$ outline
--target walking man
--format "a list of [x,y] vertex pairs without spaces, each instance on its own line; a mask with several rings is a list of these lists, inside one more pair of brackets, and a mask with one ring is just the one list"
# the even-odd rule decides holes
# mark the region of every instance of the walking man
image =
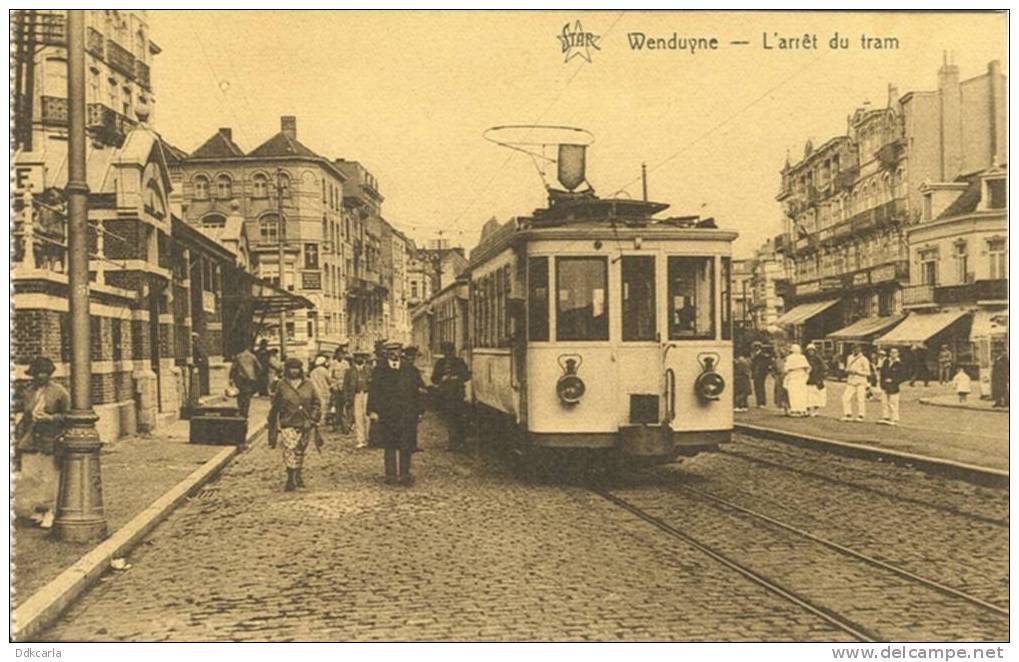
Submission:
[[373,373],[368,395],[367,410],[372,423],[372,446],[384,448],[385,481],[388,485],[398,481],[406,486],[414,482],[410,472],[417,425],[423,411],[418,385],[411,370],[407,369],[403,361],[400,343],[392,342],[384,346],[384,357]]
[[900,387],[901,383],[906,380],[906,370],[900,358],[898,349],[892,348],[887,359],[880,365],[880,386],[882,393],[882,419],[881,423],[889,425],[897,425],[899,421]]
[[464,360],[456,355],[453,343],[447,341],[440,344],[440,348],[443,355],[436,363],[430,380],[437,388],[437,395],[439,410],[447,427],[449,438],[449,449],[455,451],[462,450],[465,444],[464,415],[465,384],[470,378],[469,370]]
[[846,363],[846,387],[843,393],[842,401],[843,409],[843,421],[853,421],[853,410],[852,403],[855,398],[858,412],[856,418],[860,421],[865,420],[867,388],[872,371],[871,363],[867,357],[863,354],[859,345],[854,345],[851,354]]
[[952,381],[952,365],[954,361],[953,353],[949,348],[947,344],[943,344],[938,355],[939,377],[939,384],[946,384]]
[[766,406],[766,380],[771,368],[771,361],[768,356],[764,351],[763,346],[760,342],[753,342],[750,363],[756,406],[760,408]]
[[[427,389],[420,371],[416,366],[416,361],[418,354],[418,348],[414,346],[407,346],[403,352],[403,363],[404,369],[409,371],[417,387],[423,411],[425,405],[427,393]],[[413,452],[420,452],[421,450],[418,445],[417,430],[415,427],[413,446]]]
[[230,373],[230,379],[238,390],[237,401],[240,415],[247,418],[251,399],[258,389],[258,380],[261,369],[261,365],[257,358],[250,348],[246,348],[235,356]]
[[348,407],[352,408],[356,443],[356,448],[366,448],[368,439],[370,422],[367,415],[367,401],[371,377],[371,373],[367,364],[368,352],[358,352],[354,353],[354,365],[345,373],[343,391]]
[[910,381],[910,386],[914,386],[917,381],[923,381],[925,388],[929,383],[929,374],[927,366],[926,351],[924,347],[918,344],[914,344],[910,349],[913,362],[913,369]]
[[745,354],[741,352],[737,356],[734,362],[733,368],[734,384],[734,412],[744,412],[748,410],[748,401],[751,389],[751,364]]
[[341,430],[345,434],[350,431],[350,423],[347,417],[346,409],[346,400],[344,396],[344,385],[346,374],[350,367],[346,355],[345,347],[340,347],[335,350],[333,358],[330,364],[330,377],[332,405],[335,411],[333,422],[333,431]]

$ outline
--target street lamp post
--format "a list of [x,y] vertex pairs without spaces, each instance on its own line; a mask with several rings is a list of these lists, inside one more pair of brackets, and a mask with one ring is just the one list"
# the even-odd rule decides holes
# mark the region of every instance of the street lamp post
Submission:
[[68,10],[67,34],[68,40],[68,104],[69,116],[67,206],[68,214],[69,307],[71,324],[71,411],[65,417],[67,428],[62,444],[62,463],[54,535],[61,540],[84,542],[106,537],[107,527],[103,505],[100,459],[101,442],[95,424],[98,419],[91,402],[91,381],[87,199],[89,190],[86,177],[85,127],[84,34],[84,10]]
[[[283,168],[277,168],[277,207],[278,229],[278,259],[279,283],[281,290],[286,290],[284,273],[285,257],[285,245],[286,229],[283,208]],[[280,314],[280,360],[285,362],[286,358],[287,331],[286,326],[287,311],[285,305]]]

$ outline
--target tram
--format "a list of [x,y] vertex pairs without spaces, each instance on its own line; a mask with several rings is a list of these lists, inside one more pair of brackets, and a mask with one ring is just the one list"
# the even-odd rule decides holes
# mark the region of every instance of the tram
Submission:
[[663,463],[713,449],[730,440],[733,427],[732,384],[731,245],[737,234],[717,227],[713,219],[688,216],[657,218],[668,204],[624,198],[599,198],[592,189],[573,191],[583,179],[583,150],[561,150],[558,170],[566,191],[548,187],[548,206],[499,225],[491,221],[470,258],[467,273],[465,354],[472,372],[471,396],[484,430],[495,430],[523,453],[543,448],[603,451]]

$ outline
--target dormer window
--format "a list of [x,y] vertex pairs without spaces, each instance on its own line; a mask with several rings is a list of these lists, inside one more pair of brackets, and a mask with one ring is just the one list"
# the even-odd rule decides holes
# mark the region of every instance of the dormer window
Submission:
[[983,198],[987,209],[1003,209],[1007,207],[1007,192],[1006,179],[1003,177],[985,179],[985,194]]
[[933,216],[933,194],[930,192],[926,192],[923,197],[923,220],[932,220]]

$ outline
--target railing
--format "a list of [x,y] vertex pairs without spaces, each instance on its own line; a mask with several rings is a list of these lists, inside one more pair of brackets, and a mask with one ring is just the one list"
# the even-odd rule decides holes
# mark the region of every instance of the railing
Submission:
[[110,66],[124,74],[133,77],[135,76],[135,57],[128,51],[115,42],[111,41],[107,41],[107,60]]
[[972,303],[977,301],[990,300],[1006,300],[1008,296],[1008,281],[1004,279],[997,279],[993,280],[980,280],[972,283],[961,285],[938,287],[935,293],[935,299],[937,303],[942,304]]
[[934,285],[924,284],[905,287],[902,291],[903,301],[904,306],[923,304],[934,303],[935,297],[934,293],[935,289]]
[[104,38],[102,34],[93,28],[89,27],[86,34],[86,51],[100,58],[104,58]]
[[67,99],[63,97],[41,96],[41,117],[43,124],[62,126],[68,125],[68,106]]
[[115,146],[120,146],[127,134],[136,123],[127,117],[100,103],[92,103],[86,105],[86,124],[93,134],[105,143]]

